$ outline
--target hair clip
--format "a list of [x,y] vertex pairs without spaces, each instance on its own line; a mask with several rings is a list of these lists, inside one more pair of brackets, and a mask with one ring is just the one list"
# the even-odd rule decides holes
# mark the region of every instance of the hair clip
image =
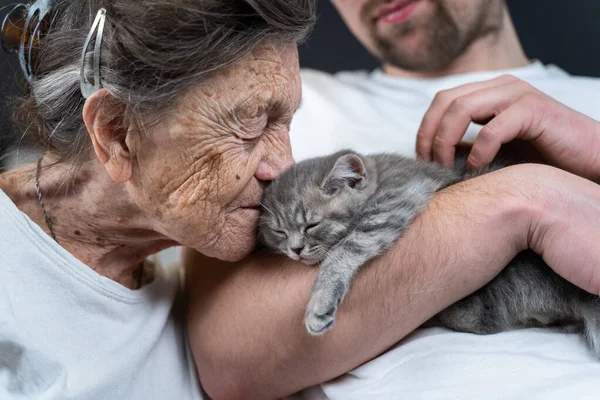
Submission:
[[[2,48],[6,53],[13,54],[17,53],[22,40],[24,26],[24,14],[28,7],[24,4],[17,4],[4,16],[1,28],[1,40]],[[20,12],[20,14],[16,13]]]
[[31,5],[21,4],[15,5],[9,13],[4,17],[2,25],[2,46],[6,52],[13,54],[17,53],[18,55],[20,66],[28,82],[32,85],[35,81],[32,64],[33,49],[39,42],[41,38],[43,28],[48,28],[52,22],[48,22],[47,18],[55,4],[55,0],[38,0]]
[[[101,89],[100,74],[100,60],[102,43],[104,28],[106,20],[106,9],[102,8],[98,12],[92,26],[85,43],[82,51],[81,66],[81,92],[84,98],[88,98],[96,91]],[[93,70],[94,82],[93,84],[87,81],[85,74],[85,60],[87,52],[93,37],[96,32],[93,55]]]

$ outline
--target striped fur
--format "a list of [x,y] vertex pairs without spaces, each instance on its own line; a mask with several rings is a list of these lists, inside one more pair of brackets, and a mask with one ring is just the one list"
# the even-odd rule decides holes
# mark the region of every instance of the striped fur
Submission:
[[[297,164],[267,186],[263,202],[264,210],[260,225],[260,238],[267,246],[291,258],[310,264],[320,264],[305,315],[306,329],[313,335],[322,335],[334,326],[338,306],[348,291],[353,279],[362,266],[385,251],[400,238],[416,217],[425,209],[435,192],[454,183],[497,169],[499,165],[476,174],[444,169],[438,165],[391,154],[379,154],[363,156],[346,150],[329,156],[310,159]],[[442,326],[459,331],[480,334],[487,334],[518,328],[560,325],[568,325],[578,330],[596,356],[600,358],[600,299],[576,287],[558,276],[533,252],[525,251],[512,260],[502,273],[483,288],[446,309],[430,320],[426,326]]]

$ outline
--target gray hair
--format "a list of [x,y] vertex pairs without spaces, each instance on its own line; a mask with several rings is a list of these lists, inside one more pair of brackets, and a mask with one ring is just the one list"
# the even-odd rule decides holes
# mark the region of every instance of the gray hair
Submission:
[[[297,43],[307,36],[314,22],[314,0],[58,0],[52,11],[54,20],[48,32],[34,49],[32,66],[36,81],[28,91],[15,115],[17,122],[26,132],[26,142],[34,144],[39,150],[53,152],[64,161],[80,161],[87,156],[90,141],[82,119],[82,112],[85,101],[80,91],[81,52],[97,11],[101,8],[107,9],[107,18],[102,46],[101,69],[102,84],[115,98],[128,106],[134,116],[149,114],[158,115],[172,105],[180,95],[191,87],[209,81],[214,72],[237,62],[245,57],[258,45],[266,41]],[[93,69],[91,65],[85,65],[90,75]],[[91,56],[85,62],[91,64]]]

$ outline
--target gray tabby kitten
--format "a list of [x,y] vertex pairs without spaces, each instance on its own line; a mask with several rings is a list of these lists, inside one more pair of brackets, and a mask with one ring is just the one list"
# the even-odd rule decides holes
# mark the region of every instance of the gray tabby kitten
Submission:
[[[265,245],[293,259],[309,264],[320,264],[305,315],[305,325],[311,335],[320,335],[331,329],[335,322],[337,308],[349,289],[352,281],[362,266],[385,251],[402,236],[417,215],[423,211],[436,191],[476,175],[443,168],[436,164],[390,154],[360,155],[347,150],[333,155],[306,160],[288,170],[266,188],[263,203],[264,212],[260,224],[260,237]],[[600,358],[600,298],[580,289],[558,276],[532,251],[521,252],[490,284],[439,313],[427,325],[443,326],[457,331],[487,334],[518,328],[558,325],[576,325],[595,355]]]

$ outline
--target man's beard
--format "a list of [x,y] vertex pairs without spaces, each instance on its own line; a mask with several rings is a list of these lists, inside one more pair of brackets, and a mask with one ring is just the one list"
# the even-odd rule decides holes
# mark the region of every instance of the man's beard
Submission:
[[[382,4],[389,2],[389,0],[370,0],[363,8],[363,20],[368,26],[375,45],[377,54],[382,62],[389,64],[401,69],[418,72],[435,72],[443,70],[449,66],[477,39],[497,29],[486,26],[488,18],[487,7],[492,7],[483,3],[473,4],[479,8],[475,21],[471,22],[470,26],[459,26],[460,22],[454,19],[445,1],[441,0],[432,1],[436,8],[427,21],[410,19],[403,23],[392,27],[384,37],[377,30],[377,23],[373,18],[373,10]],[[401,45],[402,38],[413,34],[420,34],[420,47],[407,52]]]

